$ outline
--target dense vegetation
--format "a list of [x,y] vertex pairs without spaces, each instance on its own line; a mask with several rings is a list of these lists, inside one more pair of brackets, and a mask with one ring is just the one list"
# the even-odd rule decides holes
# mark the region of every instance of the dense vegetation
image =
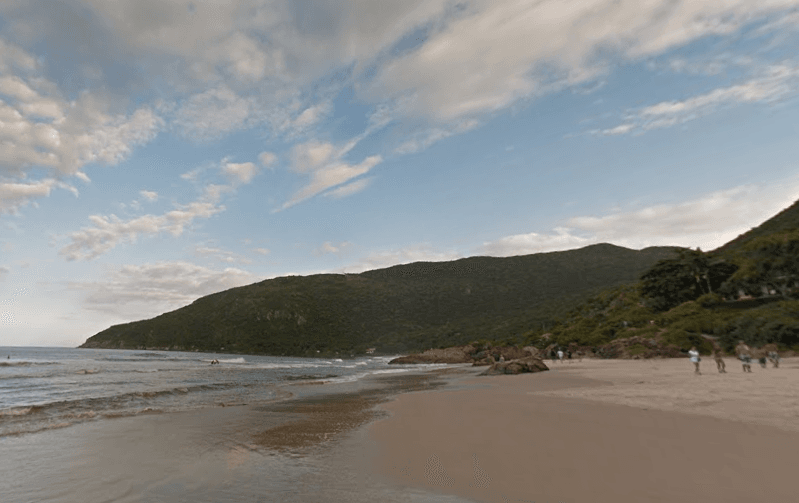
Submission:
[[356,274],[332,274],[277,278],[203,297],[185,307],[152,319],[113,326],[91,337],[82,347],[172,349],[279,355],[313,356],[363,354],[367,348],[376,348],[377,353],[398,353],[464,344],[478,339],[518,344],[533,328],[550,326],[555,319],[604,289],[632,282],[659,260],[673,256],[676,248],[650,248],[638,251],[601,243],[576,250],[504,258],[474,257],[439,263],[420,262]]
[[[543,330],[534,330],[526,333],[526,341],[542,347],[550,344],[598,347],[617,339],[639,336],[686,351],[694,345],[704,353],[709,353],[713,346],[708,336],[714,337],[725,351],[731,351],[739,339],[754,347],[773,342],[783,349],[799,350],[799,231],[787,228],[786,212],[781,212],[779,229],[771,233],[763,233],[760,228],[751,231],[747,238],[709,253],[682,249],[676,256],[660,261],[642,275],[640,282],[604,291],[565,316],[545,335]],[[795,227],[799,227],[799,218],[795,219]]]
[[356,274],[278,278],[206,296],[185,307],[152,319],[114,326],[90,338],[82,347],[174,349],[281,355],[318,356],[363,354],[370,347],[381,353],[400,353],[469,343],[514,344],[600,346],[622,339],[651,341],[674,352],[696,346],[705,354],[711,350],[710,336],[729,352],[740,338],[755,348],[770,342],[799,351],[799,201],[760,226],[711,252],[676,248],[650,248],[639,251],[604,244],[568,251],[505,258],[475,257],[440,263],[416,263]]

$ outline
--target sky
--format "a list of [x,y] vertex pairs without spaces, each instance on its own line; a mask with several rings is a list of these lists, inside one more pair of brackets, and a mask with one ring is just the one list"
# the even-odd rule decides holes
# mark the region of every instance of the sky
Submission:
[[479,255],[500,257],[572,249],[603,242],[635,249],[671,245],[712,250],[799,200],[799,1],[777,0],[336,0],[3,0],[0,4],[0,346],[76,346],[110,325],[154,317],[211,293],[280,276],[357,272],[417,261],[441,261]]

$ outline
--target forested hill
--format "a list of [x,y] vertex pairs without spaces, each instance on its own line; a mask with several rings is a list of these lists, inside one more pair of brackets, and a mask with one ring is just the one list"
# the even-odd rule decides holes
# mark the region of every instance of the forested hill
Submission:
[[711,348],[712,339],[728,352],[742,339],[754,348],[774,343],[779,349],[799,351],[799,201],[767,221],[712,252],[682,249],[674,257],[662,260],[645,272],[638,283],[606,290],[579,306],[545,330],[539,327],[526,334],[525,343],[545,347],[550,345],[591,347],[614,354],[621,344],[631,343],[639,355],[656,354],[655,348],[665,347],[685,351],[694,345],[706,354]]
[[713,251],[714,254],[721,254],[728,253],[741,248],[746,244],[756,239],[782,232],[799,230],[799,201],[796,202],[765,222],[741,235]]
[[276,278],[202,297],[189,305],[152,319],[113,326],[91,337],[81,347],[106,348],[194,350],[276,355],[310,356],[363,354],[367,348],[376,348],[377,353],[398,353],[459,344],[482,339],[521,342],[521,334],[551,321],[601,290],[635,281],[657,261],[674,255],[676,248],[654,247],[638,251],[607,244],[598,244],[575,250],[503,258],[473,257],[447,262],[421,262],[354,274],[329,274]]

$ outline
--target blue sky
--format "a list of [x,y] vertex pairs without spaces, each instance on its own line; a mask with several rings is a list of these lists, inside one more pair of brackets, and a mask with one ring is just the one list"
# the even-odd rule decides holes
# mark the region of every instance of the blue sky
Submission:
[[354,272],[421,260],[438,261],[477,255],[506,256],[570,249],[604,241],[635,249],[662,244],[714,249],[799,199],[799,1],[525,0],[412,1],[316,0],[187,1],[183,0],[6,0],[0,4],[0,345],[75,346],[109,325],[155,316],[210,293],[278,276]]

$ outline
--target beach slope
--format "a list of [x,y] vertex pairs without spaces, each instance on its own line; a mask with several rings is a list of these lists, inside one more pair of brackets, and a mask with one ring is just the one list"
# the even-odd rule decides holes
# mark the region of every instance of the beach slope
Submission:
[[799,362],[788,358],[779,369],[757,369],[751,374],[743,374],[733,360],[729,360],[726,375],[707,368],[704,375],[694,375],[687,360],[675,360],[631,361],[586,360],[581,363],[552,365],[553,371],[526,375],[464,378],[441,390],[406,394],[382,406],[391,415],[369,426],[369,437],[376,442],[375,470],[396,483],[488,502],[524,501],[547,502],[679,502],[796,501],[794,460],[799,449],[799,431],[794,427],[799,409]]

